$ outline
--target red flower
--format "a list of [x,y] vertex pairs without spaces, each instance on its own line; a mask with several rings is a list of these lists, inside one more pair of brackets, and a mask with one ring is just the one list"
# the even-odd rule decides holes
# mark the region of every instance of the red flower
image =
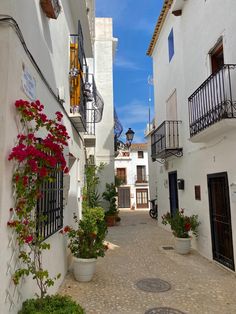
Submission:
[[64,170],[64,173],[67,174],[69,173],[69,168],[67,166]]
[[65,234],[66,233],[71,231],[71,228],[69,226],[65,226],[64,229]]
[[25,176],[23,178],[23,185],[26,186],[28,185],[28,178],[29,177]]
[[25,243],[29,244],[33,241],[33,237],[34,236],[30,235],[26,237],[25,236],[24,241]]
[[63,116],[63,114],[60,114],[62,113],[58,111],[55,113],[57,117],[58,122],[59,121],[60,122],[62,120]]
[[44,167],[42,167],[39,171],[39,175],[42,177],[46,177],[48,173],[46,168]]
[[185,226],[185,231],[188,231],[186,232],[190,231],[191,228],[191,224],[190,223],[186,223]]

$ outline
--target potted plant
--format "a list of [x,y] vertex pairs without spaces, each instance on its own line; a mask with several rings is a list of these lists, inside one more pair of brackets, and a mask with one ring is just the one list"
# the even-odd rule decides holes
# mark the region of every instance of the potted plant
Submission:
[[102,195],[104,200],[105,200],[109,203],[108,208],[108,209],[105,213],[105,219],[107,223],[108,226],[114,226],[116,223],[117,222],[121,220],[118,218],[118,214],[119,212],[116,203],[116,196],[118,195],[115,184],[111,183],[111,184],[106,183],[106,190]]
[[182,210],[176,212],[173,216],[168,212],[164,215],[162,217],[162,224],[167,225],[168,223],[171,227],[171,229],[175,238],[175,249],[178,253],[182,254],[186,254],[189,253],[191,246],[191,234],[198,236],[198,228],[200,224],[199,220],[198,219],[198,215],[194,215],[188,216],[184,215],[184,209],[180,209]]
[[83,216],[81,220],[78,220],[77,216],[74,213],[74,220],[77,228],[66,226],[61,233],[67,234],[69,242],[68,246],[73,256],[73,269],[76,280],[86,282],[91,280],[95,271],[96,261],[99,256],[103,257],[105,255],[105,251],[108,249],[108,245],[103,242],[107,233],[107,228],[106,224],[104,220],[104,210],[100,207],[95,208],[86,208],[83,212]]

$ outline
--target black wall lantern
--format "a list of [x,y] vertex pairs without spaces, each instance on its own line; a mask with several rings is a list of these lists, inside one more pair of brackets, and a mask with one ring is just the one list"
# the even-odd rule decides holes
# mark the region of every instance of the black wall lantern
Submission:
[[184,190],[184,179],[179,179],[177,181],[179,191],[180,190]]
[[129,128],[127,132],[124,134],[126,134],[126,138],[127,142],[126,144],[129,148],[131,144],[132,143],[135,132],[130,128]]

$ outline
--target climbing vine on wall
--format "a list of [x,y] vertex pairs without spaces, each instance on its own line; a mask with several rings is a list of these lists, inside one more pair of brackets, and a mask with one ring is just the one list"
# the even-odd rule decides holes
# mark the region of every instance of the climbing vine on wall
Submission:
[[40,291],[40,297],[43,298],[47,293],[47,288],[53,285],[55,280],[60,277],[59,273],[55,278],[50,278],[47,270],[43,269],[42,258],[42,254],[44,250],[50,249],[50,244],[43,242],[43,240],[37,232],[37,225],[39,218],[43,224],[46,218],[37,216],[36,207],[37,203],[43,196],[40,189],[45,182],[54,182],[55,171],[67,173],[68,169],[66,163],[63,152],[69,138],[68,134],[65,127],[62,123],[63,115],[59,112],[55,112],[55,119],[49,119],[43,112],[44,107],[38,100],[31,103],[25,100],[17,100],[14,105],[19,114],[22,127],[22,131],[17,137],[17,143],[12,149],[7,160],[14,162],[14,168],[12,180],[15,199],[14,208],[9,209],[12,213],[11,218],[8,222],[8,226],[16,233],[17,241],[19,248],[19,258],[21,262],[21,268],[17,269],[13,276],[13,281],[17,286],[22,276],[32,275],[35,280]]

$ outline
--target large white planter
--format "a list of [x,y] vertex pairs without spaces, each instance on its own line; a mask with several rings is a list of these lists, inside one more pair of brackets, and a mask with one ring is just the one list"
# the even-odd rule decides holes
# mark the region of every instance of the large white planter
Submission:
[[91,280],[95,272],[96,267],[96,263],[97,259],[95,258],[88,259],[80,258],[75,258],[74,256],[74,262],[73,267],[74,275],[76,280],[82,282],[87,282]]
[[175,245],[175,249],[177,253],[182,254],[188,254],[190,252],[191,246],[191,238],[179,238],[175,237],[174,243]]

